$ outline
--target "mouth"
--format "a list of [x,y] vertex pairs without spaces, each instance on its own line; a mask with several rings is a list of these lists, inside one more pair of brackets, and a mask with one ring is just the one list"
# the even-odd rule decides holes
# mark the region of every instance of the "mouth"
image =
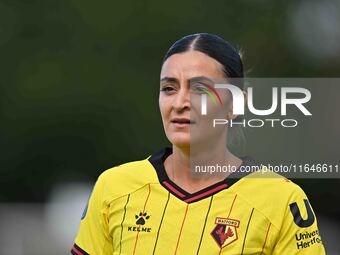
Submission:
[[171,123],[175,124],[175,126],[180,128],[183,127],[187,127],[193,124],[195,124],[195,121],[191,120],[187,118],[175,118],[171,120]]

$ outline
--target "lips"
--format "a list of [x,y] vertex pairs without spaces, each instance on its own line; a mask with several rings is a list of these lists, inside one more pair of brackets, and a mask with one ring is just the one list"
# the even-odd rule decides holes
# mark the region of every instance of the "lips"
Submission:
[[183,124],[194,124],[195,122],[187,118],[175,118],[171,120],[172,123]]

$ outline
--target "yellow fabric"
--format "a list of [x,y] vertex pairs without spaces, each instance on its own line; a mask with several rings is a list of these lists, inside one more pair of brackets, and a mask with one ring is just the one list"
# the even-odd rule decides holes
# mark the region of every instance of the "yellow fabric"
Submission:
[[307,209],[304,203],[306,196],[299,186],[284,178],[274,174],[267,174],[255,173],[241,179],[231,186],[203,199],[191,203],[187,203],[172,194],[160,183],[155,169],[149,161],[145,160],[130,162],[110,169],[101,174],[96,183],[88,204],[88,208],[85,218],[81,221],[79,231],[75,241],[76,245],[89,254],[94,255],[131,255],[135,254],[142,255],[157,254],[161,255],[228,254],[232,255],[255,254],[292,255],[296,254],[321,255],[325,254],[318,232],[317,221],[307,227],[299,227],[295,222],[289,204],[296,203],[303,220],[307,220]]

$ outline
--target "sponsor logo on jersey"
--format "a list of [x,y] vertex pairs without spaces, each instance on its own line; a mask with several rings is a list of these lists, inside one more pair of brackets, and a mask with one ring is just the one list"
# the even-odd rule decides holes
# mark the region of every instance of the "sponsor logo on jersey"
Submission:
[[314,245],[321,244],[322,242],[318,229],[314,229],[316,230],[310,231],[300,232],[295,234],[296,243],[296,247],[298,250],[303,249],[305,249],[313,246]]
[[214,228],[211,233],[211,235],[214,239],[220,248],[222,248],[230,244],[238,239],[238,235],[237,230],[240,224],[240,222],[241,221],[228,218],[216,217],[215,222],[216,226]]
[[295,224],[301,228],[305,228],[309,227],[314,224],[315,220],[315,217],[312,210],[308,200],[306,199],[302,200],[304,201],[305,208],[307,212],[307,219],[303,219],[299,208],[296,202],[290,204],[290,210],[293,216]]
[[147,222],[151,216],[149,215],[145,212],[140,212],[140,213],[135,215],[136,222],[134,223],[137,225],[133,226],[128,226],[128,231],[141,232],[151,232],[151,228],[146,226],[144,226]]
[[[302,231],[295,234],[296,243],[296,247],[298,250],[303,249],[305,249],[313,246],[314,245],[322,243],[321,237],[320,237],[318,229],[310,230],[312,229],[310,227],[314,224],[315,220],[315,216],[313,212],[309,202],[307,199],[303,199],[304,204],[306,208],[301,208],[303,213],[305,210],[307,213],[307,217],[302,217],[302,214],[300,209],[296,202],[292,203],[289,205],[291,213],[293,217],[294,222],[301,230]],[[306,232],[302,232],[305,228]]]

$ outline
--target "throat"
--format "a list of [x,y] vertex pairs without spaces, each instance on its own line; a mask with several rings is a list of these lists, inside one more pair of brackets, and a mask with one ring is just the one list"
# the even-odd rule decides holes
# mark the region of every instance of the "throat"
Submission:
[[212,176],[207,176],[196,174],[190,169],[190,165],[189,160],[182,162],[173,159],[173,153],[166,158],[164,162],[165,171],[170,181],[172,182],[180,188],[188,193],[192,194],[200,191],[224,180],[227,176],[226,174],[222,175]]

